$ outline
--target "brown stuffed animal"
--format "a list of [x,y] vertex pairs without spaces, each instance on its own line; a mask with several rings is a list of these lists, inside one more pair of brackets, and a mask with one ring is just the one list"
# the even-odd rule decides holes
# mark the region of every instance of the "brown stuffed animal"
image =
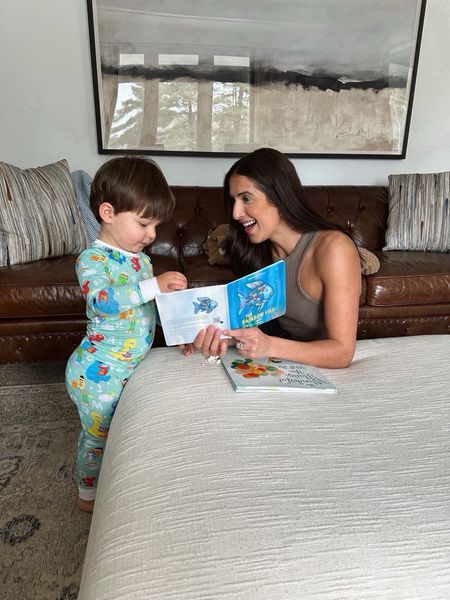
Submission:
[[208,235],[203,247],[204,250],[208,257],[208,263],[212,265],[228,265],[229,262],[223,250],[223,246],[229,230],[229,224],[222,224],[213,229],[208,231]]

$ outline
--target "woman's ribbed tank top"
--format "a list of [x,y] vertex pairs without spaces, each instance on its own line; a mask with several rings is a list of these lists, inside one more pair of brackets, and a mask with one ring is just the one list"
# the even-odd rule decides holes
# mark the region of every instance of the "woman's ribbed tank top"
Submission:
[[304,258],[320,232],[308,232],[302,234],[292,253],[284,259],[286,264],[286,314],[278,318],[279,325],[288,332],[294,339],[307,341],[326,338],[326,331],[323,316],[323,303],[309,296],[300,285],[300,272]]

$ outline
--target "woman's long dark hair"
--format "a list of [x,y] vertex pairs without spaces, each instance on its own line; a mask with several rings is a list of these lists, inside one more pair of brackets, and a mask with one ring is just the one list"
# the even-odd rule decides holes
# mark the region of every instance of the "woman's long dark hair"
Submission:
[[234,200],[230,195],[230,179],[232,175],[241,175],[249,178],[267,197],[270,202],[278,208],[283,219],[295,230],[301,232],[336,229],[341,230],[339,226],[326,220],[309,207],[300,179],[292,162],[280,152],[271,148],[261,148],[240,158],[230,169],[224,178],[224,199],[230,230],[225,246],[225,251],[230,261],[231,267],[235,275],[239,277],[254,271],[273,262],[272,245],[269,240],[256,244],[251,243],[243,228],[232,216]]

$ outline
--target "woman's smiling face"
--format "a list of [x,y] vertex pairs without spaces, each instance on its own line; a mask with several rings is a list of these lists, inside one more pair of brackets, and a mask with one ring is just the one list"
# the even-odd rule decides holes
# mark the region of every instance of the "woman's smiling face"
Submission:
[[278,208],[271,203],[264,192],[260,190],[252,179],[242,175],[234,174],[229,178],[229,192],[231,197],[234,198],[233,215],[233,219],[240,223],[248,236],[251,243],[260,243],[268,239],[273,239],[274,233],[276,233],[281,222],[280,214]]

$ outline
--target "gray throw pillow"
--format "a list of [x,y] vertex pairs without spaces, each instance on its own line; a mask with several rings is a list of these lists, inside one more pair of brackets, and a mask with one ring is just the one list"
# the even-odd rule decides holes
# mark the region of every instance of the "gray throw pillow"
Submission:
[[440,173],[404,174],[389,175],[389,211],[386,235],[386,244],[383,250],[407,250],[448,252],[450,248],[450,207],[449,203],[450,181],[450,171]]
[[89,239],[79,211],[67,161],[61,160],[52,164],[36,168],[24,169],[0,162],[0,266],[11,265],[36,261],[41,259],[79,253],[87,246]]

